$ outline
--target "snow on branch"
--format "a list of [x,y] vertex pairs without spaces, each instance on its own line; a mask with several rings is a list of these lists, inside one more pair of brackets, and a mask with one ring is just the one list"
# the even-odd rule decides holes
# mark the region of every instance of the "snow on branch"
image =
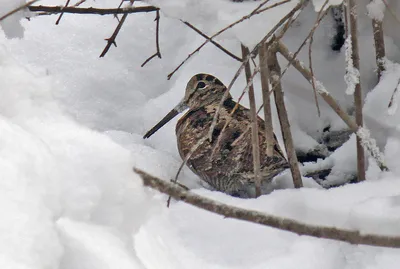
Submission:
[[346,94],[349,95],[353,95],[355,91],[356,85],[359,83],[360,79],[360,74],[359,70],[354,67],[354,64],[352,56],[352,43],[351,38],[353,37],[349,34],[345,41],[345,52],[346,68],[346,72],[344,78],[347,85]]
[[245,209],[225,204],[199,195],[185,189],[176,184],[154,177],[141,170],[134,168],[134,170],[142,179],[144,185],[165,194],[167,194],[176,199],[200,208],[223,216],[226,218],[231,218],[245,221],[270,227],[302,235],[310,236],[318,238],[331,239],[352,244],[359,244],[373,246],[400,248],[400,236],[389,236],[369,234],[364,234],[357,230],[351,230],[320,226],[303,223],[292,219],[275,216],[258,211]]

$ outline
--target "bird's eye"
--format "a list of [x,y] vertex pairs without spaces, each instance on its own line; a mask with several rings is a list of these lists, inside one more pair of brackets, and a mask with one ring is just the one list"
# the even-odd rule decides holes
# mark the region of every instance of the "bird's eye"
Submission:
[[198,82],[197,86],[195,87],[198,89],[202,89],[206,87],[206,84],[203,82]]

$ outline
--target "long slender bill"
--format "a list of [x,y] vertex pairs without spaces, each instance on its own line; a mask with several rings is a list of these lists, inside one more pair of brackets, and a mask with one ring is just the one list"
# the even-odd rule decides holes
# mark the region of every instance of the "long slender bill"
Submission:
[[187,108],[187,105],[182,101],[173,109],[159,122],[152,128],[143,136],[144,139],[148,138],[151,136],[162,127],[171,120],[177,115],[183,111]]

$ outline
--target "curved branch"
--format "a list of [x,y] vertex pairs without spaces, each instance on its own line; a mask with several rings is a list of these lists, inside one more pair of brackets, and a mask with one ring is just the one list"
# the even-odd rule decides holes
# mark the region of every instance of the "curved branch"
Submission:
[[369,234],[363,234],[359,231],[355,230],[348,230],[331,227],[325,227],[307,224],[294,220],[275,216],[254,210],[250,210],[228,205],[222,203],[199,195],[185,189],[177,185],[152,176],[141,170],[134,168],[134,171],[140,175],[143,180],[144,185],[169,195],[176,199],[192,205],[223,216],[229,218],[233,218],[263,225],[298,234],[299,235],[305,235],[319,238],[330,239],[346,242],[352,244],[359,244],[384,247],[400,248],[400,236],[388,236]]

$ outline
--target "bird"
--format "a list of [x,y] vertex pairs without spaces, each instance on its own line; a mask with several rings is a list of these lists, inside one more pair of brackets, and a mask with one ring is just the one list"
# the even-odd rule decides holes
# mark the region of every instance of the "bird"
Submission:
[[[255,184],[253,168],[252,143],[250,127],[251,119],[250,110],[234,101],[229,92],[220,109],[216,124],[212,133],[212,139],[205,139],[193,152],[186,164],[190,169],[213,189],[236,197],[247,198],[254,197],[255,189]],[[176,125],[176,133],[178,150],[183,161],[199,141],[208,135],[215,115],[227,88],[219,79],[212,75],[201,73],[192,77],[187,84],[184,97],[167,115],[143,136],[144,140],[150,137],[173,118],[183,111],[188,110],[178,121]],[[274,145],[273,156],[266,156],[266,145],[264,120],[257,116],[259,129],[260,157],[261,178],[263,183],[268,183],[277,175],[289,167],[288,163],[274,134]],[[223,130],[226,123],[227,127]]]

